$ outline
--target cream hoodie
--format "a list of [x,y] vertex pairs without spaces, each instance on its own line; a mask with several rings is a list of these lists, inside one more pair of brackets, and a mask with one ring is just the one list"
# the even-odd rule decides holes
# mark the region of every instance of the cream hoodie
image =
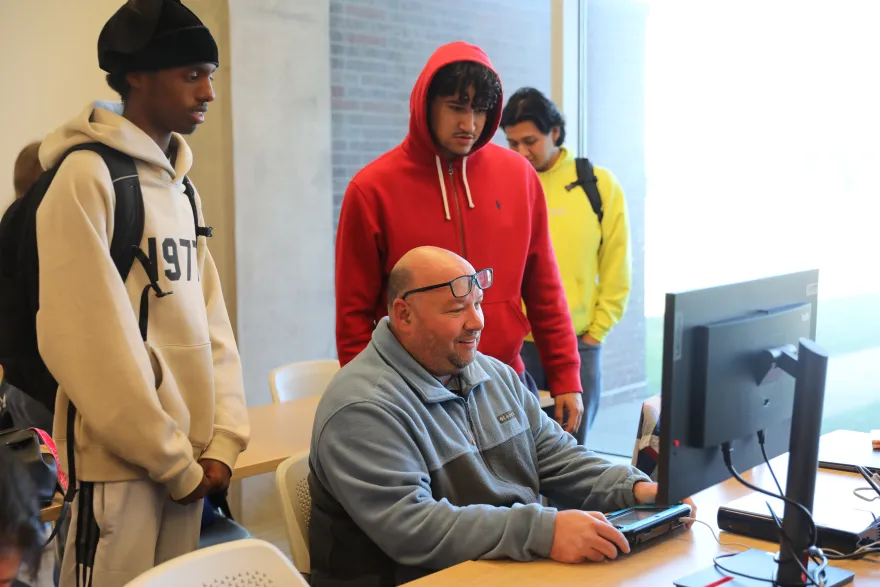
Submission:
[[37,213],[37,242],[40,265],[40,308],[36,319],[40,355],[60,385],[55,406],[54,433],[63,462],[66,458],[68,401],[77,407],[75,426],[75,468],[78,479],[97,483],[149,478],[166,486],[175,500],[195,490],[204,473],[197,460],[204,457],[221,461],[233,469],[238,454],[247,447],[249,429],[239,355],[225,306],[216,267],[203,237],[196,239],[192,210],[182,182],[192,163],[192,153],[181,135],[171,137],[177,152],[173,165],[153,140],[138,127],[121,116],[121,104],[96,103],[44,140],[39,155],[44,168],[51,168],[69,148],[82,143],[98,141],[134,157],[144,198],[145,224],[141,249],[158,263],[158,286],[174,295],[149,297],[148,341],[142,341],[138,325],[140,295],[150,279],[137,261],[123,284],[108,251],[113,232],[115,197],[109,172],[99,155],[86,151],[73,153],[62,163]]

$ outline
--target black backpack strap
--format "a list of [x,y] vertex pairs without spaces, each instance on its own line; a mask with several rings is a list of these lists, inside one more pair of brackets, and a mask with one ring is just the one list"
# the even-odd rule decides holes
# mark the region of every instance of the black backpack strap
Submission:
[[143,196],[136,168],[132,159],[117,152],[111,157],[105,157],[114,183],[115,196],[114,231],[110,246],[110,254],[123,282],[127,279],[143,236],[145,220]]
[[[595,175],[594,169],[590,161],[586,158],[575,158],[577,180],[566,186],[567,192],[577,187],[581,187],[585,192],[593,210],[598,219],[601,231],[604,215],[601,197],[598,187],[598,181]],[[604,235],[600,239],[600,247],[604,240]]]
[[135,259],[135,249],[139,246],[143,236],[144,224],[144,210],[143,197],[134,160],[129,156],[104,144],[95,142],[81,144],[74,147],[65,154],[64,158],[76,151],[89,150],[101,156],[109,171],[115,192],[114,222],[113,236],[110,245],[110,255],[123,281],[126,280]]
[[211,238],[213,235],[213,227],[207,226],[200,226],[197,206],[195,199],[195,191],[188,177],[185,175],[183,180],[184,186],[184,190],[187,196],[191,206],[193,215],[197,240],[200,237]]
[[604,217],[601,196],[598,189],[596,176],[591,162],[586,158],[577,158],[575,161],[578,180],[578,184],[583,188],[598,219],[601,226]]
[[44,548],[48,546],[56,537],[62,525],[67,518],[71,506],[77,492],[77,481],[75,467],[75,443],[74,436],[76,409],[72,401],[69,401],[66,418],[68,435],[67,444],[68,474],[67,480],[68,484],[67,492],[63,496],[62,507],[58,518],[52,531],[44,544]]
[[103,158],[109,170],[114,187],[115,195],[114,230],[110,245],[110,254],[124,283],[135,260],[135,251],[139,248],[143,235],[145,218],[143,196],[134,160],[129,156],[100,143],[95,149]]

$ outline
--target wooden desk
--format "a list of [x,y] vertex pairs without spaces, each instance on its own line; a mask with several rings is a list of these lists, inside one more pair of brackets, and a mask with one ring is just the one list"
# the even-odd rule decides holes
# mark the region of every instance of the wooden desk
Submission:
[[279,404],[271,404],[249,408],[251,435],[248,449],[238,457],[232,479],[241,479],[275,471],[280,463],[296,453],[309,450],[315,414],[321,396],[317,395]]
[[[279,404],[271,404],[248,408],[251,428],[251,439],[247,450],[238,457],[233,475],[233,481],[275,471],[280,463],[289,457],[300,452],[309,450],[314,417],[321,396],[310,397]],[[57,495],[55,503],[41,511],[42,521],[49,522],[57,520],[61,510],[61,498]]]
[[555,402],[551,396],[549,391],[539,391],[539,400],[541,408],[546,408],[555,406]]
[[[739,548],[719,546],[707,527],[696,523],[690,531],[683,531],[645,546],[640,550],[613,561],[568,565],[547,560],[524,563],[509,561],[484,561],[464,563],[409,584],[415,587],[426,587],[478,585],[482,587],[509,587],[513,585],[527,585],[531,587],[580,585],[594,587],[656,587],[672,585],[673,581],[712,565],[713,557],[723,552],[735,552]],[[718,507],[752,492],[733,480],[729,480],[694,496],[698,509],[697,518],[709,524],[717,531],[716,516]],[[835,499],[865,484],[860,476],[836,471],[818,470],[816,502]],[[880,585],[880,556],[856,561],[830,561],[830,565],[856,572],[855,586]],[[720,537],[723,543],[735,542],[772,552],[777,545],[723,532]],[[765,464],[743,475],[747,479],[764,488],[773,488],[773,481]],[[774,469],[783,484],[787,455],[772,460]]]
[[43,522],[55,522],[60,516],[63,500],[61,495],[56,493],[55,498],[52,504],[46,507],[41,509],[41,518]]

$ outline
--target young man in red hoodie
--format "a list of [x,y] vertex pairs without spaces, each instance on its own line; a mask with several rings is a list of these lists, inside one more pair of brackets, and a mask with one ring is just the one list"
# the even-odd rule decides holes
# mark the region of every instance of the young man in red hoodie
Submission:
[[[403,143],[364,168],[352,180],[344,195],[336,242],[336,269],[337,351],[343,366],[369,345],[375,324],[386,314],[386,290],[389,272],[404,254],[417,246],[430,245],[456,252],[476,267],[494,269],[494,286],[486,291],[482,306],[486,325],[482,333],[479,350],[510,365],[533,391],[537,391],[519,355],[525,334],[532,330],[555,402],[555,419],[571,433],[577,430],[583,413],[577,344],[549,235],[546,203],[538,177],[529,163],[516,153],[490,142],[499,125],[503,102],[500,80],[485,52],[462,41],[441,46],[429,59],[410,95],[410,130]],[[523,314],[521,300],[525,302],[530,321]]]

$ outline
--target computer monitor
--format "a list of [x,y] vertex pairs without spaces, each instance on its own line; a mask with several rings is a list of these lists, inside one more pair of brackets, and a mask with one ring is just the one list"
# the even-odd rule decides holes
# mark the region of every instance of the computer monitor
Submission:
[[[785,496],[812,511],[827,357],[815,343],[817,310],[818,272],[814,270],[723,286],[666,295],[659,456],[659,503],[675,503],[732,477],[731,467],[741,473],[765,462],[760,439],[770,459],[791,449],[788,479],[801,479],[809,488],[792,483]],[[756,562],[769,557],[740,557],[738,561],[727,559],[731,568],[746,569],[745,574],[795,585],[800,584],[799,557],[788,555],[803,552],[809,545],[809,519],[794,508],[786,506],[783,524],[791,543],[781,543],[779,568],[772,558],[765,568],[754,568]],[[845,584],[846,572],[827,568],[825,586]],[[840,572],[844,582],[835,582]]]
[[734,440],[734,463],[739,471],[748,470],[763,462],[756,432],[765,430],[767,457],[772,458],[788,451],[795,381],[791,376],[777,376],[774,381],[759,386],[755,372],[758,354],[764,350],[790,344],[797,345],[800,337],[815,340],[817,308],[818,270],[667,295],[665,312],[659,460],[659,498],[665,503],[673,503],[730,478],[730,474],[722,458],[721,443]]

